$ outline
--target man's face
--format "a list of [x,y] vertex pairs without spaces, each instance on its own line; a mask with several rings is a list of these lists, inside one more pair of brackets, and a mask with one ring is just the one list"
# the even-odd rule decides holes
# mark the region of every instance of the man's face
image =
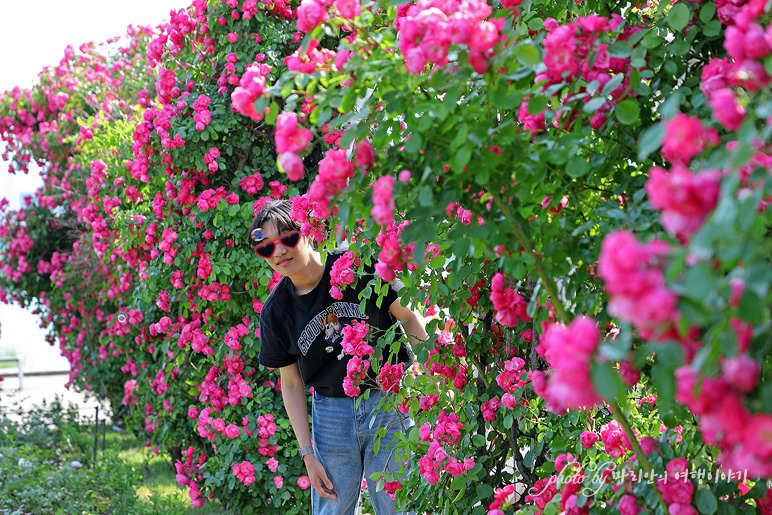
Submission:
[[[301,235],[300,240],[295,248],[290,248],[282,244],[281,240],[276,240],[274,243],[276,247],[272,256],[266,259],[272,269],[284,276],[291,276],[304,269],[310,260],[312,250],[307,237]],[[258,243],[277,238],[283,234],[287,234],[289,231],[279,233],[275,222],[271,221],[267,221],[261,226],[263,237]]]

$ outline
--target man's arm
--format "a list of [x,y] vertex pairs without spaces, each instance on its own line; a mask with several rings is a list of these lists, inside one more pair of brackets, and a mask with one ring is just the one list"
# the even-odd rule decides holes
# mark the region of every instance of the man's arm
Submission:
[[403,327],[413,348],[420,342],[425,341],[428,337],[425,327],[426,322],[423,316],[417,311],[409,307],[402,306],[398,297],[390,306],[390,311],[398,321],[403,321]]
[[[305,386],[299,371],[298,364],[294,364],[280,368],[283,401],[300,449],[312,445],[308,420],[308,413]],[[333,486],[326,473],[322,464],[316,458],[312,452],[303,457],[311,484],[320,496],[335,499],[336,495],[332,492]]]

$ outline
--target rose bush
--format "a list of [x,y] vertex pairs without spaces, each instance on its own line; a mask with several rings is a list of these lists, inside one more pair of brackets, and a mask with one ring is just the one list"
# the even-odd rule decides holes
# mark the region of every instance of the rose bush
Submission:
[[399,392],[392,401],[414,422],[392,450],[404,459],[400,470],[383,471],[382,482],[404,508],[424,513],[603,512],[705,513],[770,512],[772,391],[769,387],[770,255],[769,229],[772,33],[765,1],[616,4],[588,0],[581,2],[420,0],[414,4],[303,0],[300,4],[195,1],[155,31],[141,29],[111,57],[88,47],[72,52],[31,91],[13,90],[0,103],[0,126],[14,169],[25,170],[32,159],[45,166],[45,187],[26,208],[3,214],[1,298],[37,305],[73,368],[73,383],[109,398],[131,427],[148,435],[149,444],[182,448],[177,475],[197,505],[215,494],[243,511],[305,513],[309,496],[274,374],[255,364],[260,303],[277,280],[242,241],[253,212],[268,198],[293,198],[293,215],[324,250],[349,240],[349,253],[336,265],[330,294],[334,296],[371,269],[378,275],[362,294],[379,297],[397,276],[406,284],[401,297],[430,315],[430,340],[415,349],[426,373],[398,370],[377,357],[397,347],[398,330],[371,335],[364,326],[347,329],[347,352],[354,354],[345,386],[352,395],[369,385]]

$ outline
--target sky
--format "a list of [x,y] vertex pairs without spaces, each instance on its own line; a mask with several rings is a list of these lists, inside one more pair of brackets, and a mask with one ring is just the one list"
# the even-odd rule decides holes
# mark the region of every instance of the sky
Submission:
[[[17,86],[30,87],[35,83],[38,73],[46,66],[55,66],[62,58],[67,44],[77,49],[82,43],[91,42],[100,43],[111,37],[124,35],[128,25],[155,25],[168,20],[170,10],[184,8],[191,3],[187,0],[40,0],[31,3],[15,0],[0,0],[0,58],[0,94]],[[66,370],[70,367],[58,350],[48,346],[43,339],[45,332],[38,328],[37,318],[21,308],[0,303],[0,321],[2,328],[0,335],[0,355],[21,355],[24,370]],[[25,175],[13,176],[7,173],[8,164],[0,161],[0,196],[8,199],[14,209],[19,207],[22,197],[35,191],[42,183],[36,171]]]

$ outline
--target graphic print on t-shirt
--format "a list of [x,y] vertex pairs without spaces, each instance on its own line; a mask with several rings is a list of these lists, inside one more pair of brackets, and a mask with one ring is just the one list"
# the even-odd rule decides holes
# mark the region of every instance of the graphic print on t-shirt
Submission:
[[323,330],[325,334],[325,341],[327,345],[325,349],[328,354],[334,352],[336,346],[340,345],[340,354],[337,356],[339,360],[343,358],[343,351],[341,342],[343,338],[342,331],[343,323],[342,318],[367,320],[369,317],[360,311],[359,305],[355,303],[340,302],[336,302],[313,317],[306,326],[301,333],[298,342],[298,346],[304,357],[306,355],[310,347]]

